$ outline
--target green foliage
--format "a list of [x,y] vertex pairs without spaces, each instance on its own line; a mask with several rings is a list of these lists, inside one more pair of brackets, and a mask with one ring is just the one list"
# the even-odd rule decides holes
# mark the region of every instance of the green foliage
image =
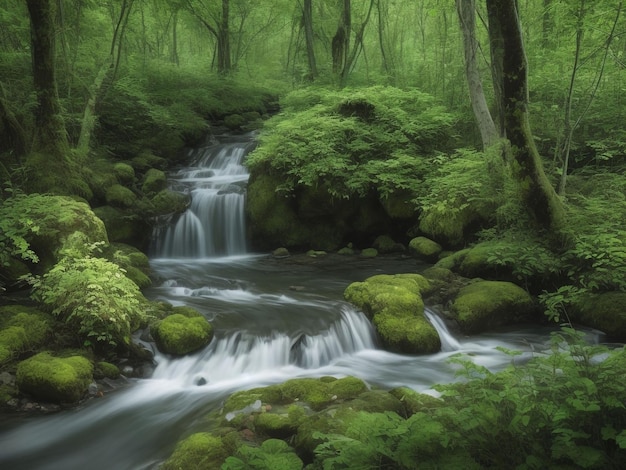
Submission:
[[56,316],[74,327],[78,336],[83,339],[85,344],[106,347],[121,344],[128,345],[130,341],[130,333],[139,326],[141,320],[140,293],[138,288],[124,273],[118,266],[103,259],[92,257],[77,258],[65,257],[46,274],[33,280],[33,298],[40,302]]
[[420,179],[428,169],[427,157],[437,149],[446,149],[454,118],[435,102],[432,97],[416,90],[401,90],[390,87],[371,87],[359,90],[333,90],[317,88],[309,88],[292,92],[283,101],[283,112],[269,121],[258,148],[248,157],[247,164],[253,170],[262,168],[266,171],[280,176],[282,182],[276,190],[291,193],[299,186],[319,187],[324,183],[332,197],[347,198],[364,195],[375,189],[383,198],[399,190],[406,190],[415,196],[420,192]]
[[424,184],[424,189],[416,201],[422,208],[420,219],[420,229],[435,239],[442,239],[454,245],[462,240],[467,227],[478,222],[488,220],[492,223],[506,224],[510,220],[517,219],[520,212],[515,195],[509,189],[513,186],[511,177],[500,155],[494,150],[488,153],[479,152],[467,149],[459,149],[452,155],[439,155],[431,159],[433,174]]
[[293,450],[284,441],[276,439],[268,439],[262,443],[261,447],[254,447],[246,445],[240,446],[237,450],[236,456],[229,456],[221,467],[222,470],[298,470],[303,468],[303,463]]
[[0,203],[0,264],[8,266],[10,257],[17,257],[27,261],[36,262],[40,261],[38,257],[31,248],[27,240],[31,236],[39,233],[39,226],[33,214],[35,208],[35,204],[30,204],[28,196],[21,194],[16,194],[11,198],[5,200]]
[[[581,334],[571,329],[563,329],[553,335],[550,354],[536,356],[524,366],[511,365],[501,373],[493,373],[461,356],[452,359],[464,381],[436,387],[442,395],[443,405],[418,412],[405,420],[394,413],[359,413],[342,435],[317,433],[316,437],[324,441],[315,451],[320,464],[324,469],[359,468],[397,468],[401,469],[428,468],[553,468],[557,466],[569,468],[618,468],[626,464],[624,430],[626,426],[626,386],[618,379],[626,361],[626,350],[613,350],[585,343]],[[519,352],[502,350],[513,357]]]

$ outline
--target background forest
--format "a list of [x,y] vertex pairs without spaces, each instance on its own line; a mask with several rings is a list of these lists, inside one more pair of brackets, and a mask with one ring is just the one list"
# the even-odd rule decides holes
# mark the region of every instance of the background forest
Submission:
[[[151,284],[145,251],[156,219],[186,210],[187,198],[166,188],[166,171],[183,163],[186,150],[216,133],[259,130],[259,145],[246,162],[251,172],[248,213],[253,244],[262,249],[335,250],[352,241],[368,247],[377,235],[389,235],[404,244],[418,235],[433,239],[448,255],[436,264],[466,276],[513,281],[537,298],[548,319],[594,326],[622,343],[626,338],[626,23],[622,0],[490,0],[484,1],[342,0],[0,0],[0,288],[9,292],[32,286],[34,301],[66,324],[96,354],[133,354],[130,333],[151,316],[165,315],[143,298],[139,289]],[[472,452],[473,447],[490,448],[492,465],[501,465],[503,456],[488,438],[456,447],[444,439],[446,427],[470,434],[507,419],[509,436],[524,435],[532,414],[538,435],[558,435],[551,448],[524,441],[526,453],[510,458],[524,468],[539,468],[549,457],[595,469],[619,460],[625,446],[622,391],[608,380],[624,361],[618,354],[599,371],[590,367],[590,350],[585,349],[583,363],[568,363],[560,349],[554,360],[572,375],[552,392],[517,394],[502,391],[526,381],[517,369],[496,377],[465,364],[468,386],[445,389],[454,404],[413,414],[408,421],[393,414],[351,416],[344,430],[350,445],[329,431],[316,453],[332,468],[349,468],[354,459],[363,459],[363,468],[383,468],[385,461],[410,469],[406,454],[420,445],[393,429],[426,426],[432,446],[428,459],[450,451],[450,467],[471,458],[484,465]],[[41,346],[15,336],[20,322],[0,317],[0,366],[9,367]],[[486,389],[511,406],[496,419],[472,400]],[[557,411],[557,425],[542,410],[546,402],[559,402],[582,386],[588,396]],[[379,224],[363,221],[341,226],[355,206],[371,205]],[[243,450],[227,469],[254,462],[262,469],[263,454]],[[538,380],[554,380],[538,365],[527,372]],[[476,418],[460,424],[458,411],[470,407]],[[103,287],[87,300],[76,295],[95,284]],[[360,426],[380,432],[369,441],[363,437]],[[589,383],[599,373],[607,394]],[[119,313],[113,322],[103,316],[104,306]],[[607,410],[617,413],[613,422],[600,426]],[[269,454],[292,456],[278,444]]]

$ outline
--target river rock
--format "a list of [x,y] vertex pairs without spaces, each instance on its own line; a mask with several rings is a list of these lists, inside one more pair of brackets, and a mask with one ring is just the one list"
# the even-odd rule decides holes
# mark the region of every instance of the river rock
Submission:
[[409,250],[411,254],[419,259],[429,262],[435,262],[442,250],[441,245],[434,241],[422,236],[411,239],[409,246]]
[[575,322],[600,330],[607,334],[613,341],[626,342],[626,292],[620,292],[616,291],[596,294],[586,294],[577,300],[570,314],[570,319]]
[[510,282],[498,281],[478,281],[461,288],[452,305],[451,312],[464,333],[477,333],[494,327],[516,323],[527,320],[537,311],[537,305],[529,293],[520,287]]
[[93,380],[93,366],[89,360],[81,356],[55,357],[49,352],[43,352],[23,361],[18,364],[16,376],[16,383],[20,392],[30,395],[39,400],[55,403],[74,403],[80,400],[87,390],[89,385]]
[[160,321],[151,326],[151,332],[160,351],[166,353],[176,355],[184,355],[198,350],[207,345],[213,337],[213,329],[209,322],[198,312],[188,307],[174,307],[173,314]]
[[178,443],[171,456],[160,468],[164,470],[197,469],[215,469],[220,468],[229,454],[220,437],[214,436],[208,433],[197,433],[191,435]]
[[397,275],[379,275],[371,277],[362,282],[351,283],[344,293],[345,299],[363,310],[371,320],[379,335],[385,348],[390,351],[408,354],[427,353],[439,351],[441,344],[440,339],[436,331],[424,315],[424,305],[421,293],[430,290],[430,285],[427,279],[418,274],[399,274]]

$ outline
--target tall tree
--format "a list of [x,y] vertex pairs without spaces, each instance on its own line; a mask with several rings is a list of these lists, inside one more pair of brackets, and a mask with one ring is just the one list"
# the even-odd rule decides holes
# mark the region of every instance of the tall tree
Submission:
[[230,35],[229,27],[230,25],[230,0],[221,0],[220,6],[216,6],[214,1],[196,0],[187,0],[186,5],[188,9],[202,24],[210,33],[216,41],[216,48],[217,70],[220,75],[226,75],[230,73],[232,69]]
[[499,52],[502,57],[502,105],[506,135],[511,144],[512,162],[519,184],[522,200],[539,226],[555,233],[559,232],[564,222],[564,210],[561,202],[544,171],[542,162],[534,141],[529,121],[528,103],[527,64],[517,4],[516,0],[486,0],[489,17],[489,31],[491,47],[501,44],[503,49]]
[[36,126],[33,150],[47,154],[60,161],[65,160],[68,155],[69,147],[65,125],[63,120],[57,87],[56,74],[55,47],[54,4],[53,0],[26,0],[28,10],[31,23],[31,50],[34,88],[37,98],[37,107],[35,113],[35,122]]
[[479,47],[475,32],[475,0],[456,0],[456,5],[462,33],[464,47],[465,71],[471,103],[476,122],[480,132],[482,141],[483,149],[487,149],[500,137],[497,131],[488,106],[485,96],[480,75],[477,56]]
[[313,22],[313,15],[312,0],[304,0],[303,9],[303,22],[305,34],[305,38],[307,57],[309,72],[308,78],[310,81],[314,81],[318,74],[314,46]]

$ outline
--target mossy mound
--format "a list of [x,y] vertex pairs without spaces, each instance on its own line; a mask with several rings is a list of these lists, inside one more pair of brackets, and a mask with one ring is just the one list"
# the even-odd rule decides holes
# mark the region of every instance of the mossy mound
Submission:
[[179,214],[185,211],[189,207],[190,201],[189,195],[165,189],[160,191],[149,200],[149,206],[147,209],[147,213],[152,216],[160,216],[174,214]]
[[123,208],[131,208],[137,204],[138,199],[134,192],[128,188],[119,184],[115,184],[108,188],[106,192],[105,197],[107,204],[114,207]]
[[435,262],[442,250],[441,245],[436,242],[425,237],[415,237],[409,243],[409,252],[417,258],[429,262]]
[[125,163],[120,163],[113,164],[113,169],[114,173],[119,181],[125,184],[132,184],[135,179],[135,172],[134,168],[130,165]]
[[0,207],[0,218],[12,222],[11,233],[19,234],[22,239],[16,241],[20,246],[18,253],[24,250],[25,246],[30,248],[39,258],[39,266],[44,270],[55,264],[59,259],[67,241],[78,232],[83,233],[85,245],[100,242],[108,242],[107,232],[103,223],[94,213],[87,204],[65,196],[57,196],[33,194],[29,195],[19,195],[4,201]]
[[388,393],[400,401],[403,405],[403,409],[401,413],[404,417],[408,417],[420,411],[424,411],[442,406],[445,403],[440,399],[427,394],[417,392],[414,390],[407,387],[399,387],[389,391]]
[[173,314],[160,321],[157,322],[151,326],[151,332],[160,351],[168,354],[179,355],[184,355],[198,350],[207,345],[213,339],[213,329],[211,325],[203,316],[193,309],[185,307],[175,307]]
[[371,248],[366,248],[361,251],[360,256],[366,258],[374,258],[378,256],[378,250],[375,248],[373,248],[369,247]]
[[463,287],[459,292],[452,305],[451,310],[463,332],[470,333],[477,333],[494,327],[516,323],[527,320],[537,311],[537,306],[530,294],[520,287],[510,282],[498,281],[478,281]]
[[399,274],[397,275],[379,275],[371,277],[362,282],[352,283],[344,292],[345,299],[355,305],[366,313],[371,320],[378,333],[385,348],[391,351],[410,354],[435,352],[439,350],[441,345],[437,332],[424,316],[424,305],[421,294],[430,290],[430,285],[427,279],[418,274]]
[[569,318],[574,322],[600,330],[607,334],[611,339],[621,342],[626,342],[626,292],[607,292],[596,294],[589,294],[584,296],[575,303]]
[[101,379],[105,378],[112,379],[116,379],[120,377],[121,373],[119,369],[116,365],[104,361],[96,362],[94,373],[94,378]]
[[226,462],[229,466],[228,468],[248,469],[287,470],[299,470],[303,468],[303,463],[290,446],[284,441],[277,439],[267,439],[259,446],[244,444],[240,445],[234,457],[229,457]]
[[132,214],[111,206],[102,206],[94,209],[94,213],[103,221],[108,235],[109,241],[114,242],[123,242],[138,247],[144,246],[151,232],[150,227],[145,221],[136,214]]
[[165,172],[154,168],[150,168],[145,174],[142,186],[142,190],[144,194],[148,195],[155,194],[167,188],[167,180]]
[[178,443],[172,455],[160,468],[164,470],[205,469],[219,469],[229,454],[221,439],[208,433],[197,433],[191,435]]
[[88,386],[93,380],[93,366],[89,360],[81,356],[59,357],[52,356],[50,352],[43,352],[23,361],[18,364],[16,376],[16,383],[20,392],[46,402],[61,403],[74,403],[80,400],[86,391]]
[[13,306],[0,308],[0,316],[5,317],[0,325],[0,365],[8,361],[26,351],[35,349],[43,344],[51,332],[51,327],[52,319],[47,315],[35,309],[26,307]]
[[130,279],[140,288],[147,288],[153,283],[149,277],[150,272],[149,259],[143,252],[132,246],[122,243],[111,243],[105,253],[108,259],[116,264],[126,271],[126,276]]

